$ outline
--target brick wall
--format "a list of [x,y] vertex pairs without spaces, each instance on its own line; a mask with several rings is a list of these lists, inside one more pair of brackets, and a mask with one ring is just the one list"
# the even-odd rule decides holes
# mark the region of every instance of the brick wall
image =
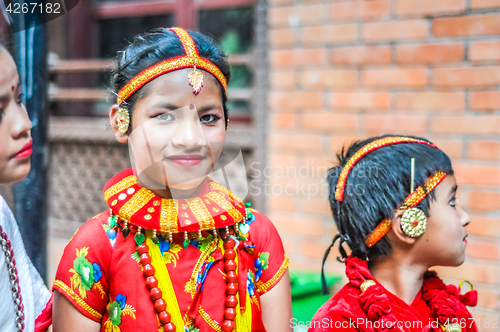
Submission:
[[[460,198],[472,217],[466,262],[459,268],[440,268],[439,272],[449,283],[465,279],[472,281],[479,293],[479,306],[473,310],[475,318],[499,320],[500,165],[500,0],[368,0],[350,1],[270,0],[268,13],[270,57],[270,93],[269,166],[266,190],[269,197],[269,214],[281,233],[293,267],[319,270],[323,253],[336,231],[327,205],[324,175],[340,147],[358,138],[389,133],[421,135],[437,143],[452,158],[461,188]],[[343,271],[343,266],[334,260],[338,252],[334,250],[327,266],[330,271]]]

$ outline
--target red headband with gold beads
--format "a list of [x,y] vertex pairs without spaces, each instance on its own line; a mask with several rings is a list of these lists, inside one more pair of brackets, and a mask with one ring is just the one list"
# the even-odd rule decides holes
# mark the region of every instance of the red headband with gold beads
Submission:
[[423,140],[407,137],[394,136],[396,137],[388,137],[379,139],[372,142],[366,145],[355,153],[349,160],[344,167],[339,177],[336,188],[335,199],[342,202],[347,179],[350,173],[355,164],[364,156],[369,153],[385,146],[402,143],[416,143],[425,144],[439,149],[438,147],[431,143]]
[[[427,195],[437,187],[437,185],[443,181],[447,174],[443,172],[438,170],[431,176],[427,179],[424,185],[425,189],[421,186],[408,195],[403,204],[398,210],[405,210],[410,209],[414,207],[420,203]],[[365,243],[366,243],[368,247],[371,247],[390,231],[391,227],[391,220],[388,218],[386,218],[378,225],[366,239]]]
[[[199,56],[198,50],[195,43],[187,31],[181,28],[170,28],[176,34],[184,47],[185,55],[166,60],[156,64],[144,70],[133,78],[118,92],[117,103],[120,105],[135,92],[144,85],[155,78],[169,72],[185,68],[193,67],[195,73],[197,68],[203,69],[212,74],[220,83],[227,94],[227,80],[219,68],[210,61]],[[193,85],[194,93],[198,93],[201,87],[198,83],[197,86]],[[190,74],[190,85],[191,83],[191,72]]]

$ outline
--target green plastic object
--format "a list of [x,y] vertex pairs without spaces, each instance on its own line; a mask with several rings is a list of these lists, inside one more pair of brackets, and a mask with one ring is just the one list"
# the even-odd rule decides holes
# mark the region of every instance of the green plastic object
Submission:
[[[318,309],[328,300],[333,296],[333,294],[323,295],[321,281],[321,274],[317,271],[291,271],[290,274],[293,316],[296,322],[305,322],[310,321]],[[326,273],[325,276],[329,290],[334,284],[340,282],[342,278],[340,275],[331,273]]]

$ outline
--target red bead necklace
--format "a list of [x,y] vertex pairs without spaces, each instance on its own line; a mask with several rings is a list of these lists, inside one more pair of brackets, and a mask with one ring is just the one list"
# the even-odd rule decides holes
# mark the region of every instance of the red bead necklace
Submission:
[[[226,239],[224,245],[224,267],[226,274],[226,295],[224,315],[224,320],[221,326],[222,331],[226,332],[230,332],[234,331],[235,327],[236,308],[238,304],[238,300],[236,296],[238,292],[238,285],[237,264],[235,260],[237,254],[235,248],[235,241],[231,238],[228,230],[226,230]],[[137,251],[140,257],[140,260],[143,266],[143,274],[146,279],[146,286],[150,293],[150,298],[152,301],[160,322],[166,332],[175,332],[176,328],[174,324],[171,320],[171,316],[167,310],[167,304],[162,297],[163,293],[158,286],[158,280],[154,275],[156,270],[151,264],[151,257],[149,254],[149,247],[144,241],[141,245],[137,245]]]

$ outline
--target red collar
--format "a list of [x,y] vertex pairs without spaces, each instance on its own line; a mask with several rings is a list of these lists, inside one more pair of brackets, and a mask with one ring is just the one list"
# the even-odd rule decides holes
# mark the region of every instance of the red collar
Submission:
[[[346,268],[346,274],[351,284],[360,288],[359,300],[361,307],[371,321],[381,320],[386,321],[397,322],[396,318],[392,312],[391,303],[388,296],[388,292],[374,279],[369,270],[367,262],[356,257],[350,256],[345,260]],[[473,306],[477,305],[477,292],[472,290],[463,295],[460,294],[460,289],[452,285],[446,286],[437,275],[434,271],[427,271],[424,275],[424,280],[421,291],[422,298],[427,304],[431,311],[431,315],[437,319],[443,325],[460,320],[460,314],[459,301],[466,305]],[[370,280],[374,282],[363,291],[364,286],[370,283]]]
[[154,229],[161,232],[195,232],[199,230],[211,230],[236,224],[244,220],[245,212],[245,207],[242,201],[225,188],[209,178],[203,182],[197,192],[198,197],[186,199],[164,199],[156,195],[150,190],[140,186],[132,168],[121,172],[110,179],[104,188],[104,196],[113,213],[132,225],[148,229]]

